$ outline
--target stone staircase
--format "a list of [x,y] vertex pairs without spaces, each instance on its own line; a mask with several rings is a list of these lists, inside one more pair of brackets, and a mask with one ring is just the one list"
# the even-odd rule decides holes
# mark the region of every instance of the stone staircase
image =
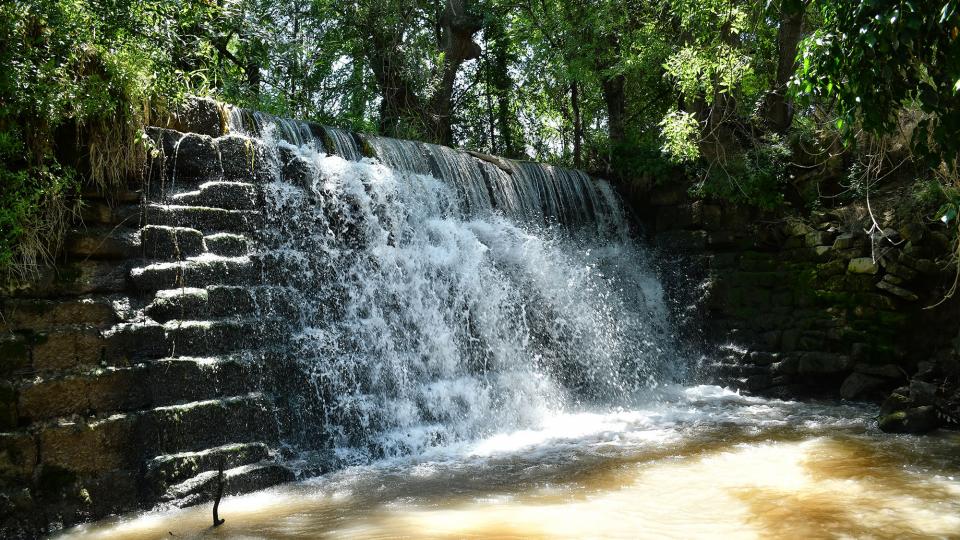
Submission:
[[0,292],[0,484],[0,537],[19,537],[115,513],[162,504],[193,505],[213,498],[219,464],[225,465],[226,494],[251,491],[294,479],[294,473],[279,462],[278,407],[274,401],[275,367],[284,365],[276,346],[292,313],[283,288],[264,281],[265,263],[255,236],[264,223],[260,211],[264,173],[255,172],[256,150],[250,140],[234,135],[210,136],[149,127],[157,148],[147,181],[111,201],[89,195],[80,226],[67,237],[65,263],[23,288]]

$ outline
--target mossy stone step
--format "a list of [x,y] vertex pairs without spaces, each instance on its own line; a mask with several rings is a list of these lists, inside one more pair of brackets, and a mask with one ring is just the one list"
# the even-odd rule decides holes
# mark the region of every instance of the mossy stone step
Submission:
[[131,258],[139,256],[141,251],[140,236],[137,232],[126,228],[110,227],[93,227],[70,231],[66,236],[64,246],[65,253],[69,256],[80,259],[113,260]]
[[181,205],[168,205],[152,203],[146,207],[145,219],[148,224],[193,228],[208,234],[219,232],[248,233],[256,231],[263,226],[263,217],[261,212],[254,210],[233,210],[213,207]]
[[130,275],[134,285],[139,291],[153,291],[183,287],[196,287],[200,288],[215,284],[234,285],[254,285],[262,279],[262,264],[259,259],[251,257],[241,257],[229,258],[212,256],[208,258],[202,257],[180,262],[156,263],[132,269]]
[[253,390],[259,366],[230,356],[196,358],[192,357],[168,358],[138,364],[131,367],[109,367],[26,381],[15,387],[20,425],[57,418],[74,416],[89,417],[102,417],[115,413],[121,413],[244,394]]
[[156,456],[146,462],[145,480],[155,499],[159,499],[170,486],[184,482],[204,472],[216,471],[222,462],[227,470],[268,460],[272,454],[268,445],[260,442],[251,443],[232,443],[199,451]]
[[152,260],[175,261],[185,260],[190,257],[199,256],[204,252],[203,234],[198,230],[186,227],[158,225],[147,225],[140,230],[143,252],[144,256]]
[[0,332],[9,332],[22,329],[36,331],[63,325],[86,324],[105,326],[118,322],[119,317],[110,297],[91,297],[57,300],[0,298]]
[[211,207],[232,210],[253,210],[258,208],[260,195],[256,185],[247,182],[227,181],[212,181],[201,184],[198,190],[176,194],[170,197],[171,203],[178,205]]
[[[224,495],[233,495],[260,490],[295,479],[294,473],[288,468],[275,462],[265,461],[259,463],[239,466],[224,471]],[[214,498],[215,488],[219,476],[218,471],[208,471],[199,474],[195,477],[170,487],[160,499],[181,507],[199,504],[210,501]]]

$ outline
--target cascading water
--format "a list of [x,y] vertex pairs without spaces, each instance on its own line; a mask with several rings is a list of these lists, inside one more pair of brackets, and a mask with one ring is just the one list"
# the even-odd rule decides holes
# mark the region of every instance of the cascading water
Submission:
[[[292,121],[274,126],[266,116],[231,114],[233,129],[254,137],[241,142],[258,168],[256,181],[266,187],[260,205],[267,219],[246,262],[259,261],[263,278],[251,288],[265,329],[258,361],[278,413],[285,465],[301,467],[305,480],[222,501],[226,524],[211,530],[209,505],[128,515],[65,531],[64,537],[147,539],[223,535],[250,538],[750,538],[954,538],[960,534],[960,463],[956,437],[901,438],[879,435],[871,418],[875,411],[861,404],[802,403],[745,396],[717,386],[662,384],[685,379],[685,357],[673,341],[662,294],[643,246],[631,239],[622,208],[607,184],[563,168],[474,156],[439,146],[365,136]],[[341,468],[315,477],[318,465]]]
[[[635,404],[657,382],[682,376],[684,367],[671,342],[662,294],[641,246],[631,239],[622,206],[608,184],[573,170],[510,161],[510,171],[446,147],[374,137],[364,138],[380,159],[353,161],[325,153],[322,142],[299,139],[310,128],[257,124],[256,128],[277,165],[265,192],[269,227],[263,233],[265,251],[273,262],[268,280],[283,284],[299,312],[286,345],[310,394],[295,407],[291,445],[300,450],[324,446],[335,451],[339,462],[362,462],[377,457],[420,452],[428,448],[535,425],[545,413],[574,408]],[[356,151],[334,136],[334,150],[356,159]]]

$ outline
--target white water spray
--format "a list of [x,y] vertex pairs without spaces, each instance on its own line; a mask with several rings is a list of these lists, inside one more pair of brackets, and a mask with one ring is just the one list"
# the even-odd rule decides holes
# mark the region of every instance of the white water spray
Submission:
[[[661,381],[682,377],[682,365],[672,345],[661,291],[640,245],[630,238],[622,206],[608,185],[573,170],[512,161],[508,171],[459,151],[433,145],[373,137],[365,139],[382,159],[353,161],[327,153],[320,141],[299,140],[310,128],[265,127],[261,118],[257,130],[276,161],[274,179],[267,187],[268,226],[262,235],[269,260],[267,280],[284,285],[299,313],[287,346],[309,393],[302,402],[295,447],[330,447],[342,462],[362,462],[372,458],[422,452],[427,448],[537,425],[545,414],[566,410],[630,405]],[[298,160],[299,178],[284,177],[285,161]],[[335,145],[354,138],[342,131]],[[343,153],[356,158],[356,147]]]

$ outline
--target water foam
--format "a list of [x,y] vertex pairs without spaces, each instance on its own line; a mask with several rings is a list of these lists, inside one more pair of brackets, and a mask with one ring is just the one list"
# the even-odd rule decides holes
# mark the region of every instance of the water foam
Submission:
[[[511,161],[510,173],[465,153],[438,146],[373,137],[366,139],[383,160],[348,160],[298,139],[307,129],[258,127],[258,133],[275,156],[274,180],[266,186],[267,226],[262,234],[267,278],[295,290],[296,324],[291,327],[288,348],[311,395],[303,397],[291,446],[303,448],[329,447],[341,462],[357,463],[380,457],[413,454],[437,447],[537,425],[558,411],[641,402],[657,384],[683,376],[683,363],[672,342],[661,290],[643,248],[630,237],[623,209],[607,183],[567,169]],[[284,177],[282,160],[297,159],[309,173],[295,178]]]

